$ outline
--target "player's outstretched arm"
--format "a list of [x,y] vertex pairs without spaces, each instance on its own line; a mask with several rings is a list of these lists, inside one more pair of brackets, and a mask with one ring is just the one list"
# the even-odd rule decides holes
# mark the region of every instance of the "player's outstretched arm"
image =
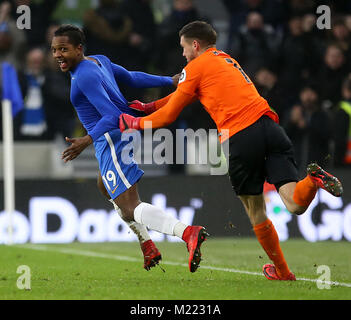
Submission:
[[111,63],[112,70],[114,75],[117,82],[121,82],[131,87],[140,88],[151,88],[156,87],[171,86],[178,82],[179,78],[176,74],[174,77],[153,75],[146,73],[138,71],[129,71],[117,64]]
[[[129,107],[135,110],[143,112],[148,115],[160,109],[166,105],[172,96],[174,94],[172,93],[167,96],[149,103],[144,103],[138,100],[135,100],[131,102],[129,102]],[[194,96],[190,103],[192,103],[199,99],[195,96]]]
[[153,113],[145,117],[136,118],[126,114],[122,114],[119,119],[119,125],[122,132],[128,129],[136,129],[138,130],[148,128],[157,128],[164,127],[174,122],[184,107],[194,101],[195,97],[191,95],[181,92],[183,91],[176,90],[171,96],[167,104]]

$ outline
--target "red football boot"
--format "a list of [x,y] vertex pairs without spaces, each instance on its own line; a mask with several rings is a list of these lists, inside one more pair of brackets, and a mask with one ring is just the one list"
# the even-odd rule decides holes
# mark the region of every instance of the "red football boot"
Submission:
[[204,227],[200,226],[188,226],[184,231],[182,239],[186,242],[188,251],[189,253],[189,268],[190,272],[195,272],[199,266],[199,265],[201,261],[201,253],[200,249],[201,245],[206,239],[209,235]]
[[330,174],[321,168],[318,164],[314,163],[312,163],[307,166],[307,173],[317,187],[319,187],[325,190],[331,194],[337,197],[341,197],[341,196],[343,192],[343,188],[341,182],[334,176]]
[[295,275],[291,272],[290,273],[286,278],[281,278],[277,275],[276,268],[274,264],[267,264],[263,266],[263,272],[265,276],[268,280],[280,280],[287,281],[285,280],[292,281],[296,281],[296,279]]
[[141,248],[144,256],[144,268],[148,271],[153,267],[157,265],[161,259],[162,259],[161,254],[151,239],[141,244]]

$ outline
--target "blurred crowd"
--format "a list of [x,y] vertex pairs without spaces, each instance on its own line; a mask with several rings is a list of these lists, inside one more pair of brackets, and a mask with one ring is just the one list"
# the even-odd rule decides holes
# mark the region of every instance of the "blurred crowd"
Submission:
[[[218,0],[229,14],[227,44],[222,49],[237,59],[256,86],[259,92],[279,115],[281,124],[286,130],[294,145],[298,164],[302,169],[309,161],[316,161],[325,166],[351,166],[351,0]],[[164,0],[169,6],[166,15],[156,11],[151,0],[0,0],[0,62],[7,61],[16,66],[26,106],[15,119],[15,140],[51,140],[59,136],[73,136],[82,133],[69,99],[70,83],[69,75],[61,73],[52,58],[50,48],[53,32],[61,23],[72,22],[84,28],[87,40],[86,54],[103,54],[129,70],[138,70],[161,75],[173,75],[180,72],[186,63],[179,45],[178,32],[183,25],[195,20],[213,21],[200,13],[201,1],[185,0]],[[184,110],[177,121],[169,129],[184,128],[215,128],[214,124],[199,102]],[[122,91],[128,100],[136,99],[150,101],[170,93],[173,89],[144,90],[121,87]],[[28,5],[31,10],[31,30],[19,30],[16,25],[19,14],[15,11],[19,5]],[[321,29],[317,28],[317,20],[322,15],[316,11],[320,5],[327,5],[331,10],[331,28]],[[72,16],[67,16],[68,10]]]

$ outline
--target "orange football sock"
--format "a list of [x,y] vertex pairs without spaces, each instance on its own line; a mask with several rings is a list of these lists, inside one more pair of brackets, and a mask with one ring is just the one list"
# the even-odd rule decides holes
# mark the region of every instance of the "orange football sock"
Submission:
[[280,245],[278,235],[271,221],[268,219],[263,222],[253,227],[255,233],[258,240],[270,259],[272,260],[276,268],[277,273],[279,277],[284,278],[288,276],[290,272],[282,251]]
[[300,206],[304,207],[308,207],[313,200],[315,196],[318,189],[314,182],[312,180],[309,176],[306,176],[305,178],[301,180],[297,183],[294,191],[293,198],[294,202]]

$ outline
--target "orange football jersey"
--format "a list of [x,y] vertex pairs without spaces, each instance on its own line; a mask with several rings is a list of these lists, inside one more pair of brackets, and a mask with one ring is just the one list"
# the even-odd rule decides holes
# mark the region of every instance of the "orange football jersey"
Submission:
[[252,82],[242,69],[237,61],[224,52],[214,48],[210,48],[196,58],[189,62],[182,72],[177,89],[172,95],[166,104],[153,114],[143,118],[143,122],[156,120],[157,123],[153,123],[152,127],[159,127],[162,120],[162,116],[167,117],[171,116],[173,111],[162,112],[160,111],[171,106],[177,117],[186,102],[192,97],[196,96],[210,115],[216,124],[219,132],[223,134],[225,129],[229,135],[224,135],[222,141],[251,125],[265,114],[272,118],[275,122],[279,122],[278,115],[272,111],[267,102],[264,98],[260,96]]

